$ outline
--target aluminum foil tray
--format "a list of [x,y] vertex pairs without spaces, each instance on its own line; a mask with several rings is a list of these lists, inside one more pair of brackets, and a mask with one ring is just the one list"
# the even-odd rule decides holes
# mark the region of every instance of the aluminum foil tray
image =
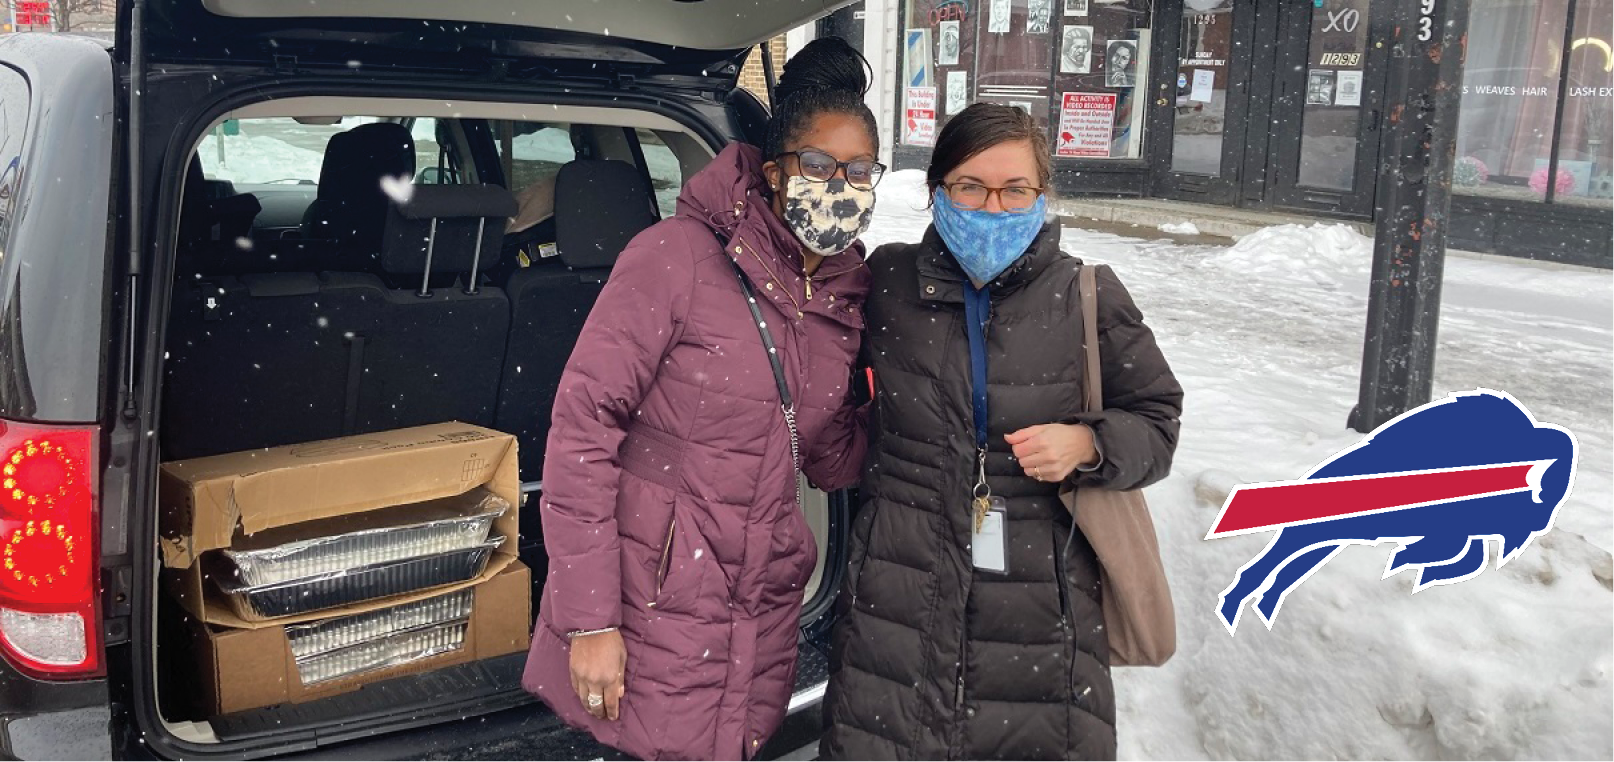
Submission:
[[386,637],[295,660],[303,685],[309,685],[409,663],[459,649],[463,646],[469,622],[461,621],[423,627],[396,633]]
[[507,501],[485,490],[478,490],[458,500],[464,513],[446,517],[434,516],[428,520],[419,520],[418,516],[429,511],[404,513],[392,508],[391,517],[418,517],[413,521],[295,541],[259,549],[227,549],[220,552],[234,567],[222,571],[242,585],[266,585],[321,575],[336,571],[471,548],[487,540],[493,521],[510,509]]
[[392,636],[402,632],[467,619],[471,613],[474,594],[471,589],[456,592],[375,611],[306,624],[286,626],[286,631],[294,657],[300,660]]
[[261,620],[293,615],[330,608],[467,581],[481,573],[495,549],[504,543],[504,537],[498,536],[471,548],[361,567],[267,585],[241,585],[218,579],[219,586],[239,617],[248,620]]

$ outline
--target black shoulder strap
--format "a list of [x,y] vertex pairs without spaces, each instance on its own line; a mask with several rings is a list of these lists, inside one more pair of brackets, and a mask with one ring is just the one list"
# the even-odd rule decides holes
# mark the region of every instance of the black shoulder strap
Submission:
[[764,347],[767,352],[783,407],[788,411],[794,411],[793,403],[776,346],[759,307],[752,282],[737,261],[729,258],[738,278],[743,293],[746,298],[749,309],[757,326]]

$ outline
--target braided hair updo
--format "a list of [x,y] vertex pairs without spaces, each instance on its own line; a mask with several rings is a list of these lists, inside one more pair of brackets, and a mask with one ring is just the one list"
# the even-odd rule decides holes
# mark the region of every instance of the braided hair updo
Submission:
[[773,110],[766,127],[764,149],[766,160],[775,159],[787,150],[786,146],[800,137],[818,116],[828,113],[843,114],[861,119],[867,130],[872,144],[879,145],[877,124],[874,115],[863,100],[869,86],[868,65],[863,56],[841,37],[825,37],[811,41],[786,62],[774,93]]

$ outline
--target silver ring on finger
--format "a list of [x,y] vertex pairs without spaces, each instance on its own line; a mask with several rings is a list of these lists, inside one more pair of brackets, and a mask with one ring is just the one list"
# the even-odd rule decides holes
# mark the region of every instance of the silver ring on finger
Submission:
[[603,705],[604,699],[603,695],[597,694],[588,694],[586,702],[588,707],[591,709],[599,708]]
[[1043,481],[1040,471],[1040,467],[1034,465],[1033,470],[1034,474],[1034,478],[1039,481]]

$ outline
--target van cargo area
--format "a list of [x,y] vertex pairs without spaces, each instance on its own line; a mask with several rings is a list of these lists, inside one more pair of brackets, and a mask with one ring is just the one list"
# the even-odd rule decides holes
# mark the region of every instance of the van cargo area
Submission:
[[[518,685],[547,563],[538,511],[550,406],[578,334],[620,251],[634,235],[673,212],[681,184],[712,157],[712,140],[673,115],[637,108],[435,101],[397,98],[287,97],[239,108],[214,121],[185,163],[167,319],[160,427],[161,507],[155,616],[155,694],[164,730],[187,745],[228,749],[272,738],[300,749],[393,733],[404,754],[412,728],[480,715],[469,735],[559,723]],[[384,587],[382,598],[342,592],[311,606],[334,573],[350,589],[355,565],[321,561],[321,548],[353,549],[360,569],[407,563],[415,551],[374,547],[374,532],[432,537],[432,522],[443,531],[483,533],[464,546],[420,545],[448,555],[488,548],[469,573],[422,587]],[[824,568],[833,561],[830,509],[848,498],[807,489],[805,507],[821,559],[808,591],[803,626],[826,618],[829,594],[819,594]],[[803,637],[793,709],[821,698],[827,663],[820,648]],[[444,503],[479,491],[498,497],[502,513]],[[580,735],[575,747],[554,753],[583,759],[614,754]]]

